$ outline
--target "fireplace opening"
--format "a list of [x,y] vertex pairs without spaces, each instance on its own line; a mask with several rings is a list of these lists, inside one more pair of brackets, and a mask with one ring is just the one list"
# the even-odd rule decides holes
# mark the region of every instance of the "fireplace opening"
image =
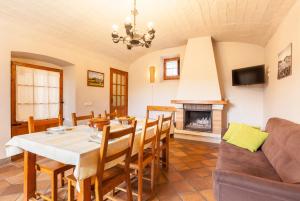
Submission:
[[197,107],[196,109],[194,105],[194,107],[190,107],[188,106],[184,108],[184,129],[189,130],[199,131],[208,132],[212,132],[212,112],[211,108],[203,107]]

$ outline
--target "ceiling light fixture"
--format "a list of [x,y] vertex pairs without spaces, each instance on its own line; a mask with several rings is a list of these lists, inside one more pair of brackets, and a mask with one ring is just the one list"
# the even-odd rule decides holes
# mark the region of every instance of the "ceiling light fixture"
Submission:
[[154,40],[155,34],[154,26],[153,22],[149,22],[147,27],[147,31],[148,32],[144,33],[136,27],[136,17],[138,14],[138,12],[136,8],[136,0],[134,0],[134,7],[132,11],[131,12],[132,17],[127,17],[124,24],[126,32],[126,36],[121,36],[118,31],[119,28],[118,25],[113,25],[112,28],[113,29],[112,34],[112,41],[115,43],[122,42],[126,45],[129,50],[133,47],[137,47],[139,46],[149,48],[151,45],[153,38]]

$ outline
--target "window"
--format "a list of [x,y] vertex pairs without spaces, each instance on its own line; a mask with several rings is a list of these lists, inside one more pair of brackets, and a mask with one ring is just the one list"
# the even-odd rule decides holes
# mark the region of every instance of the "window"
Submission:
[[164,80],[180,79],[180,58],[178,57],[174,57],[176,58],[170,58],[164,59]]
[[14,123],[27,121],[29,116],[34,116],[35,119],[46,119],[57,118],[59,113],[62,113],[62,70],[40,66],[15,62],[12,62],[12,120]]

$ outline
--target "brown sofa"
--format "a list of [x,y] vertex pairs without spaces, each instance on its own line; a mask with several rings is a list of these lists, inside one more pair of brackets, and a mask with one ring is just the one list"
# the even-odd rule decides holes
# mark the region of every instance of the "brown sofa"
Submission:
[[224,141],[221,142],[216,169],[213,174],[214,182],[214,190],[216,201],[300,201],[300,125],[289,121],[277,118],[272,118],[267,122],[266,130],[269,135],[261,150],[254,153],[248,151],[230,144]]

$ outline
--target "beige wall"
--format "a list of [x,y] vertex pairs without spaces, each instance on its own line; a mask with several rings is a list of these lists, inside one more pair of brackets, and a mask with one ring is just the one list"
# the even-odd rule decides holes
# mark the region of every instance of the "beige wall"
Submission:
[[[299,94],[300,83],[300,20],[299,22],[300,16],[300,1],[298,1],[293,7],[269,42],[268,43],[265,49],[265,57],[266,65],[269,69],[269,80],[265,90],[264,103],[264,121],[266,122],[268,118],[273,117],[279,117],[288,119],[300,123],[300,109],[299,105],[300,101],[300,92]],[[293,66],[292,71],[292,75],[277,81],[277,71],[278,53],[288,46],[289,43],[293,43],[292,51],[293,56],[292,60]]]
[[264,64],[264,48],[259,46],[250,44],[233,42],[220,42],[214,44],[216,62],[218,67],[219,76],[221,85],[221,89],[223,98],[229,100],[229,105],[225,106],[225,111],[227,111],[227,122],[242,122],[258,126],[262,126],[263,112],[263,90],[264,85],[236,86],[232,86],[232,76],[231,74],[233,69],[257,65]]
[[[167,81],[163,80],[163,58],[178,56],[182,57],[181,58],[181,67],[184,59],[185,46],[180,46],[182,47],[171,48],[153,52],[141,57],[132,63],[129,68],[129,114],[141,117],[145,117],[146,106],[151,104],[158,105],[170,105],[170,100],[176,98],[177,91],[179,80],[169,80]],[[156,70],[156,81],[154,84],[150,84],[149,79],[149,66],[155,66]]]
[[[120,62],[114,58],[112,58],[85,50],[57,40],[49,36],[34,32],[21,27],[16,28],[0,20],[0,47],[0,63],[1,67],[0,72],[0,127],[0,159],[5,157],[4,145],[10,138],[10,70],[11,52],[13,51],[26,52],[45,55],[63,60],[73,64],[72,68],[66,67],[64,70],[66,79],[69,83],[64,83],[66,88],[70,89],[71,85],[75,86],[74,90],[71,89],[70,95],[65,97],[66,101],[74,103],[67,106],[66,105],[68,113],[76,111],[81,114],[87,113],[88,111],[93,110],[97,113],[103,112],[106,109],[108,109],[109,101],[109,67],[111,66],[125,70],[127,70],[126,64]],[[99,71],[105,73],[105,87],[101,88],[87,87],[86,83],[87,69]],[[87,102],[91,102],[92,106],[83,106]],[[69,116],[66,117],[69,121]]]
[[218,78],[216,65],[214,56],[214,52],[211,37],[199,37],[197,38],[193,38],[188,40],[187,45],[185,51],[183,66],[181,72],[180,78],[179,85],[176,98],[178,100],[220,100],[221,98],[220,87]]
[[[264,48],[254,45],[243,43],[235,43],[225,42],[223,43],[215,43],[214,49],[216,62],[219,72],[219,76],[222,95],[224,99],[229,99],[230,103],[228,107],[228,121],[240,121],[260,126],[262,125],[263,111],[263,86],[249,86],[233,87],[231,83],[231,70],[235,68],[244,67],[261,64],[264,64]],[[160,77],[153,86],[154,90],[153,96],[154,98],[153,104],[160,105],[170,105],[170,100],[171,100],[176,98],[179,82],[177,81],[163,81],[161,76],[163,71],[162,66],[162,57],[170,55],[181,55],[181,62],[185,62],[187,58],[183,58],[185,54],[185,46],[174,48],[172,48],[154,52],[146,55],[138,59],[130,65],[129,70],[129,114],[140,116],[145,116],[145,110],[147,105],[152,104],[151,89],[151,85],[148,78],[148,66],[155,65],[159,72],[157,72]]]

